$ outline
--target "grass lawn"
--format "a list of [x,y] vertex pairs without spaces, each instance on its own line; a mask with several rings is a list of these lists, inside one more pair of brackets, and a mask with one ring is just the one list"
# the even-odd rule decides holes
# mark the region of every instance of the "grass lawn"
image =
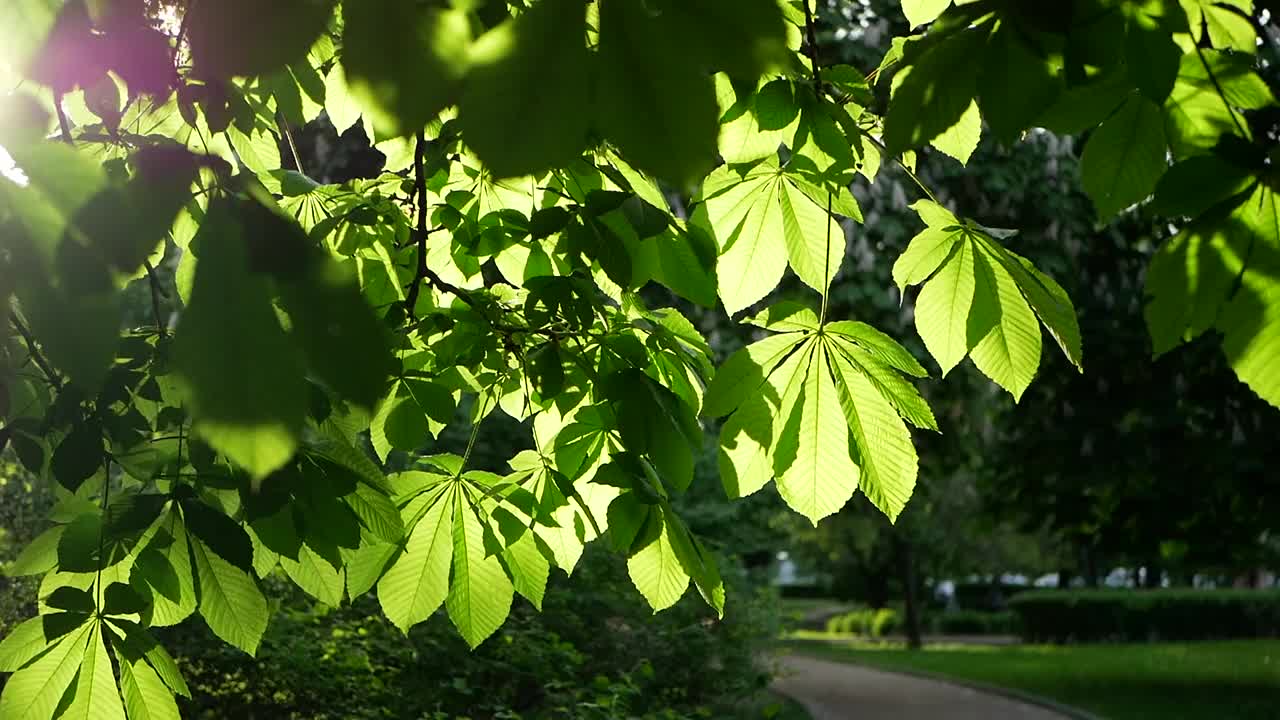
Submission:
[[789,646],[815,656],[858,663],[888,670],[913,670],[1021,690],[1095,713],[1111,720],[1220,720],[1280,719],[1280,641],[1270,640],[1177,644],[984,647],[941,645],[914,652],[891,644],[836,645],[828,642],[795,640]]
[[810,714],[799,704],[787,697],[770,691],[763,691],[746,707],[746,713],[743,717],[749,720],[812,720]]

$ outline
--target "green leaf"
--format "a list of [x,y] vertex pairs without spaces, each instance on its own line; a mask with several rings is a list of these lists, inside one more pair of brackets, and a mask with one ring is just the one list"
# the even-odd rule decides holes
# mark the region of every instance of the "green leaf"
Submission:
[[180,716],[173,694],[166,686],[157,673],[145,661],[130,662],[118,653],[120,668],[120,688],[129,720],[179,720]]
[[985,375],[1010,392],[1017,402],[1034,377],[1041,357],[1041,336],[1038,321],[1019,290],[1017,284],[1001,264],[979,251],[975,256],[975,292],[968,323],[970,356],[974,363]]
[[773,477],[773,468],[769,453],[773,431],[774,406],[770,404],[765,393],[757,392],[747,396],[721,428],[720,434],[718,460],[721,479],[728,497],[734,499],[749,496],[764,487]]
[[689,578],[674,550],[670,536],[671,528],[663,521],[661,531],[655,539],[633,554],[628,560],[628,571],[632,582],[656,613],[672,606],[681,598],[687,589]]
[[57,548],[66,526],[59,525],[50,528],[42,533],[25,546],[19,554],[5,569],[5,574],[10,577],[41,574],[53,569],[57,563]]
[[503,551],[503,558],[511,572],[515,591],[530,601],[537,609],[541,610],[550,571],[550,563],[538,547],[535,534],[527,532]]
[[1125,43],[1127,66],[1136,86],[1149,99],[1158,104],[1164,103],[1172,90],[1177,77],[1183,52],[1160,21],[1135,8],[1130,14],[1130,20]]
[[[788,259],[782,210],[779,199],[781,181],[753,170],[740,186],[707,201],[707,214],[721,250],[717,270],[720,280],[718,291],[728,314],[733,315],[758,301],[774,288],[781,279]],[[768,170],[770,162],[756,167]]]
[[53,644],[49,651],[8,678],[0,699],[0,717],[36,720],[48,720],[52,718],[66,689],[71,685],[84,658],[86,645],[93,626],[85,623],[81,628]]
[[267,603],[255,580],[248,572],[238,569],[219,556],[198,539],[192,538],[190,543],[199,581],[199,610],[212,631],[220,638],[254,656],[267,625],[268,617]]
[[1057,282],[1037,269],[1027,260],[1007,250],[987,238],[981,238],[989,257],[994,257],[1014,279],[1023,295],[1033,310],[1067,357],[1079,370],[1083,372],[1081,335],[1075,310],[1069,296]]
[[284,465],[296,451],[307,402],[301,362],[275,316],[266,279],[249,271],[247,250],[231,205],[219,201],[211,207],[200,233],[201,255],[192,295],[174,339],[173,355],[177,379],[181,382],[196,432],[213,447],[260,480]]
[[36,658],[47,649],[52,641],[56,641],[57,637],[48,637],[52,634],[47,628],[47,616],[38,616],[24,621],[11,629],[0,644],[0,672],[12,673],[17,671]]
[[1227,198],[1244,192],[1253,182],[1253,176],[1248,170],[1215,154],[1194,156],[1173,165],[1161,179],[1155,191],[1152,210],[1160,215],[1196,218]]
[[788,505],[808,518],[816,526],[818,521],[842,508],[858,488],[860,471],[850,453],[849,430],[843,418],[840,401],[829,369],[826,349],[820,345],[814,348],[804,377],[801,395],[785,422],[789,432],[793,427],[797,433],[797,445],[794,462],[780,466],[779,456],[775,454],[775,470],[778,474],[778,490]]
[[598,126],[632,166],[686,188],[704,176],[717,161],[718,114],[712,78],[703,73],[668,28],[637,2],[609,2],[601,5],[598,52],[597,115]]
[[904,420],[917,427],[939,432],[938,425],[930,407],[914,386],[894,369],[885,364],[878,355],[864,347],[849,342],[839,335],[830,335],[829,340],[830,353],[839,353],[871,382],[882,396],[891,403],[894,409]]
[[134,588],[149,594],[152,604],[151,625],[156,627],[176,625],[192,614],[198,605],[186,530],[180,514],[172,508],[165,519],[161,520],[157,531],[148,545],[137,557],[133,565],[130,581]]
[[342,601],[345,588],[344,578],[341,569],[335,567],[304,544],[300,547],[297,560],[284,556],[280,557],[280,565],[295,584],[317,600],[332,607],[338,606]]
[[941,368],[944,378],[969,352],[967,321],[974,295],[974,252],[971,241],[963,236],[957,243],[952,256],[928,282],[917,298],[915,309],[915,324],[924,343]]
[[982,116],[997,139],[1006,143],[1014,142],[1023,130],[1033,125],[1064,91],[1064,84],[1058,73],[1058,68],[1042,49],[1030,46],[1022,30],[1011,23],[1002,23],[989,40],[985,56],[985,63],[977,83]]
[[791,267],[803,282],[822,293],[826,293],[840,266],[845,254],[846,242],[844,231],[839,224],[827,211],[825,206],[818,206],[794,185],[787,182],[780,182],[778,196],[781,207],[783,238],[785,242]]
[[413,134],[431,121],[446,107],[455,101],[467,66],[467,54],[471,38],[468,18],[462,11],[391,0],[363,0],[343,4],[342,13],[344,22],[342,64],[348,86],[359,101],[380,136],[393,137]]
[[125,713],[111,663],[102,635],[102,623],[94,623],[89,635],[88,645],[74,686],[70,691],[73,699],[69,709],[59,717],[71,720],[125,720]]
[[856,450],[856,465],[861,474],[857,482],[868,499],[892,521],[896,520],[910,497],[916,482],[918,460],[909,431],[892,404],[870,377],[860,372],[842,353],[827,353],[839,400],[838,404],[844,415]]
[[900,291],[905,293],[906,286],[918,284],[926,281],[949,259],[963,235],[956,229],[946,229],[930,226],[913,238],[904,252],[899,256],[892,269],[893,278]]
[[755,393],[764,383],[767,376],[803,338],[797,333],[786,333],[767,337],[732,354],[717,371],[708,387],[703,400],[702,413],[709,417],[719,417],[732,412]]
[[1256,37],[1251,23],[1247,16],[1252,13],[1252,0],[1180,0],[1190,23],[1192,38],[1199,43],[1207,31],[1214,48],[1235,50],[1244,53],[1256,53]]
[[912,29],[916,28],[934,21],[951,5],[951,0],[903,0],[902,9]]
[[1141,201],[1150,195],[1167,168],[1164,124],[1159,108],[1147,98],[1134,94],[1093,133],[1085,147],[1081,162],[1082,184],[1097,208],[1100,220],[1107,221],[1129,206]]
[[959,161],[962,165],[966,165],[979,143],[982,129],[982,119],[977,101],[972,101],[957,122],[932,140],[930,144],[939,151]]
[[[471,69],[459,105],[463,138],[496,177],[517,177],[537,174],[575,159],[586,147],[590,121],[590,56],[586,47],[585,4],[576,0],[544,0],[478,38],[471,53]],[[520,123],[511,124],[512,117],[520,118]]]
[[864,323],[853,321],[838,321],[824,325],[824,331],[840,336],[853,342],[862,350],[873,356],[877,361],[904,373],[920,378],[928,377],[928,373],[919,363],[912,354],[887,335],[873,327]]
[[884,122],[884,142],[891,157],[930,142],[959,122],[970,107],[977,90],[977,76],[980,65],[972,59],[980,55],[986,40],[984,28],[975,28],[960,31],[940,41],[917,58],[903,79],[894,78],[896,84]]
[[713,70],[724,71],[734,77],[753,80],[761,73],[783,63],[786,58],[786,35],[783,16],[778,3],[773,0],[739,0],[729,3],[712,0],[658,0],[655,4],[663,14],[666,27],[679,41],[677,47],[700,56],[705,64]]
[[454,571],[446,602],[449,618],[472,649],[476,648],[504,622],[510,610],[514,587],[497,558],[486,554],[483,538],[483,524],[477,508],[461,487],[453,496],[452,509],[453,523],[452,530]]
[[378,582],[378,598],[385,614],[406,635],[412,626],[426,620],[444,602],[449,590],[449,579],[452,554],[453,517],[456,492],[450,487],[430,494],[426,501],[428,505],[424,514],[411,531],[404,547]]
[[190,5],[183,23],[188,30],[187,36],[195,70],[201,77],[215,79],[267,73],[305,56],[315,40],[324,30],[333,10],[334,0],[283,0],[264,5],[253,0],[220,0],[210,3],[197,2]]

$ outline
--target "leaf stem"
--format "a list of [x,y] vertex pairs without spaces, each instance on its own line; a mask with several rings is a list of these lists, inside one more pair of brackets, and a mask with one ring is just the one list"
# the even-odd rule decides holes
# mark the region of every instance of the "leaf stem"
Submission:
[[110,457],[104,460],[104,469],[103,492],[101,504],[102,517],[100,526],[95,587],[97,596],[96,607],[100,616],[102,615],[103,605],[103,591],[101,579],[102,570],[105,560],[104,554],[105,546],[105,534],[108,520],[107,511],[109,502],[110,486]]
[[159,286],[159,280],[151,263],[150,260],[144,260],[144,266],[148,276],[153,314],[160,340],[167,338],[166,322],[162,320],[161,304],[160,300],[162,292]]
[[1222,101],[1233,123],[1242,136],[1248,137],[1247,131],[1237,113],[1235,109],[1226,98],[1225,93],[1218,79],[1209,65],[1206,57],[1200,45],[1196,44],[1196,49],[1197,55],[1219,97]]
[[[903,162],[900,157],[894,157],[893,159],[900,167],[928,197],[934,203],[941,204],[934,194],[923,182],[912,169]],[[883,156],[889,156],[888,150],[884,143],[869,134],[864,134],[865,137],[880,150]]]
[[824,270],[823,279],[827,283],[822,294],[822,299],[819,325],[820,329],[825,323],[828,307],[828,300],[831,287],[831,283],[829,279],[830,267],[831,226],[833,218],[832,215],[832,202],[833,194],[829,189],[828,194],[828,199],[826,211],[828,219],[826,231],[826,239],[824,253]]

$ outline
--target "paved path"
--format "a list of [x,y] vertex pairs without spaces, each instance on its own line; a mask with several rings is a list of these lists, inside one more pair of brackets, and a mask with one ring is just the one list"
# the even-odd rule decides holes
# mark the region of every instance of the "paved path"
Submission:
[[879,671],[856,665],[831,662],[793,654],[781,659],[781,672],[771,689],[802,703],[816,720],[1064,720],[1065,716],[1040,707],[950,684],[899,674]]

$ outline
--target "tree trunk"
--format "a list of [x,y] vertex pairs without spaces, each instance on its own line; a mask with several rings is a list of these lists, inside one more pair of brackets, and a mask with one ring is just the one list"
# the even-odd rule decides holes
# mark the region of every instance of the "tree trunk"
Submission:
[[923,645],[920,614],[918,605],[917,588],[914,555],[909,542],[895,534],[899,564],[900,579],[904,589],[904,603],[905,625],[904,629],[907,639],[908,649],[920,649]]
[[1057,580],[1059,589],[1065,589],[1069,587],[1073,576],[1072,570],[1064,567],[1059,569],[1057,574],[1058,576]]
[[1149,562],[1145,568],[1144,583],[1144,587],[1148,589],[1155,589],[1161,587],[1161,578],[1162,572],[1158,564],[1154,562]]
[[1081,547],[1082,570],[1086,586],[1090,588],[1097,588],[1099,584],[1097,558],[1093,548],[1087,545]]

